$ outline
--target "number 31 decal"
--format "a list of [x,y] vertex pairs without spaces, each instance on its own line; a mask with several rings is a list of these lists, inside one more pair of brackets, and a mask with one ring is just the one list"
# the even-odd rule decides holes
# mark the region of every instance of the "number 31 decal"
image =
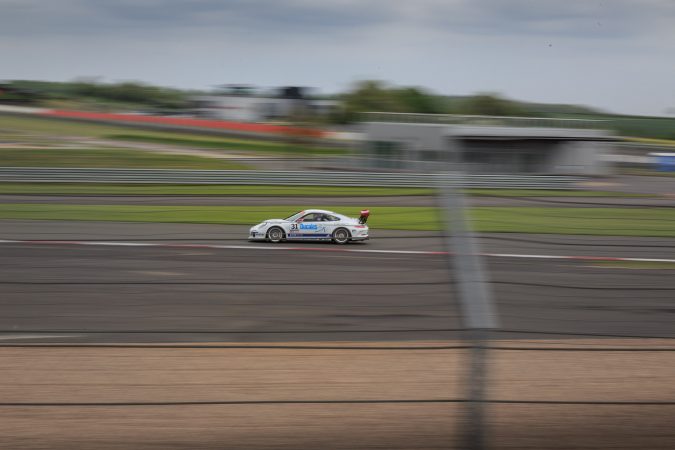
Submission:
[[296,230],[298,229],[298,225],[294,223],[290,225],[290,229],[292,230]]

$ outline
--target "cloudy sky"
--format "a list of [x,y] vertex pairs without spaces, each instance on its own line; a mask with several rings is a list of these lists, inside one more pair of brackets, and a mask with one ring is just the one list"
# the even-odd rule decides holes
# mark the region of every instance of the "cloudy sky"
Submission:
[[101,76],[105,81],[136,80],[176,87],[201,89],[227,83],[246,83],[264,86],[295,85],[315,86],[325,93],[341,91],[358,79],[383,79],[399,85],[425,86],[440,94],[461,95],[490,90],[521,100],[585,104],[614,112],[662,115],[675,106],[675,0],[201,0],[0,0],[0,79],[69,80],[78,77]]

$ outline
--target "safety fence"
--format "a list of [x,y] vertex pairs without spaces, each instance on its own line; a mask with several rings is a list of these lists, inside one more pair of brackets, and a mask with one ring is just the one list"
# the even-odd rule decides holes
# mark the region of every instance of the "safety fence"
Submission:
[[[0,167],[0,182],[77,183],[137,183],[160,184],[210,184],[233,185],[296,185],[402,187],[435,187],[435,178],[431,174],[423,173],[340,172],[336,171],[272,171],[236,170],[184,170],[162,169],[115,169],[93,168],[48,168]],[[580,178],[568,176],[522,175],[499,175],[483,174],[464,176],[462,182],[465,187],[478,188],[545,189],[575,189]]]
[[442,124],[459,125],[484,126],[500,126],[534,128],[590,129],[599,129],[606,128],[609,122],[605,120],[534,117],[471,115],[437,114],[403,113],[381,112],[368,112],[362,114],[364,121],[381,122]]

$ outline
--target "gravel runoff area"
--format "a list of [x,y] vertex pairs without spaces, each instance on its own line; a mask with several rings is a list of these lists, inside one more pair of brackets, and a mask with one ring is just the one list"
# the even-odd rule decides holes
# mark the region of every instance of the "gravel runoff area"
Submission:
[[[358,350],[348,343],[341,349],[321,349],[328,344],[318,342],[315,349],[251,348],[153,349],[133,348],[0,348],[4,368],[0,401],[27,404],[23,406],[0,406],[0,447],[10,449],[183,449],[188,448],[211,449],[433,449],[462,447],[461,435],[466,418],[466,406],[461,403],[431,401],[463,399],[466,376],[466,350],[394,350],[409,343],[380,343],[377,350]],[[487,403],[488,444],[493,449],[670,449],[675,438],[672,422],[675,405],[648,404],[675,398],[672,380],[675,353],[495,351],[491,361],[491,386],[488,397],[497,400],[536,400],[544,403]],[[588,404],[618,399],[643,403],[630,405]],[[628,347],[644,344],[630,340],[616,342]],[[454,344],[446,342],[424,342],[422,347]],[[603,344],[585,340],[580,346]]]

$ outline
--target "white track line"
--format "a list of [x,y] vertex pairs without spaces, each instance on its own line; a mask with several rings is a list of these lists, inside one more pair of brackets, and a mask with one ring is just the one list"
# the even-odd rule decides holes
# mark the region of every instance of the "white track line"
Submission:
[[[299,251],[340,253],[402,254],[417,255],[447,255],[449,252],[441,251],[405,250],[389,250],[342,248],[293,247],[284,245],[274,246],[246,245],[182,244],[127,242],[87,241],[45,240],[0,240],[0,244],[47,245],[109,246],[114,247],[148,247],[182,249],[225,249]],[[617,261],[640,262],[654,262],[675,263],[675,259],[620,257],[598,256],[576,256],[552,255],[491,253],[482,253],[481,255],[486,257],[505,258],[540,259],[591,261]]]

